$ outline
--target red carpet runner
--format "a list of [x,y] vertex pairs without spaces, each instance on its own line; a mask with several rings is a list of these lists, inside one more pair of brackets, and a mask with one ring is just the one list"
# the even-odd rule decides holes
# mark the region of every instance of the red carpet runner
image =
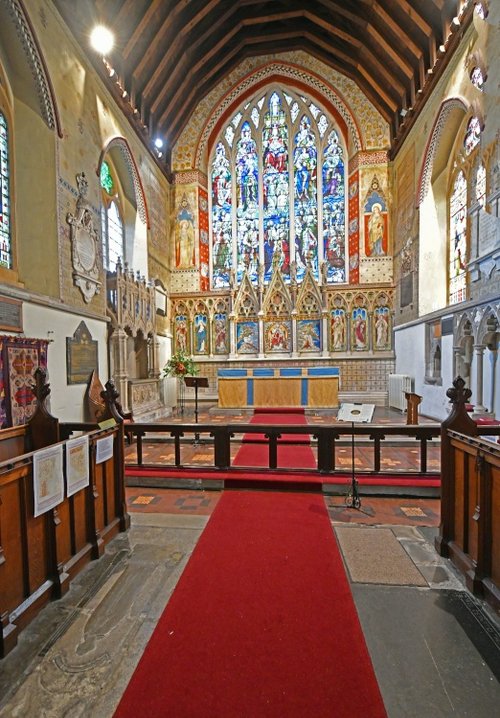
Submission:
[[322,498],[314,495],[249,492],[224,493],[178,583],[115,714],[115,718],[155,718],[162,716],[181,718],[343,718],[381,718],[386,715],[334,536]]
[[[315,458],[309,444],[309,435],[283,434],[281,440],[289,440],[296,443],[290,444],[278,445],[278,468],[315,468],[316,464]],[[242,445],[232,462],[234,466],[263,467],[269,466],[269,452],[267,444],[251,443],[257,438],[263,438],[263,435],[253,434],[245,434],[243,438],[251,442]],[[278,410],[256,411],[249,423],[254,424],[274,424],[283,425],[308,424],[303,410],[281,412]]]

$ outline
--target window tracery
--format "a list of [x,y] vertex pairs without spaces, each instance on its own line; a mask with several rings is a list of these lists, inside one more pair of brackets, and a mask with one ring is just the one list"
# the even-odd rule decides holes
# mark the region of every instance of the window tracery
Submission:
[[274,269],[278,268],[286,282],[303,280],[309,267],[319,280],[321,262],[328,263],[322,280],[332,284],[346,282],[345,211],[345,149],[332,121],[317,102],[288,90],[274,88],[248,102],[223,127],[214,148],[210,164],[211,182],[211,223],[212,227],[211,266],[212,287],[216,289],[230,287],[232,273],[238,283],[246,273],[253,284],[270,281]]
[[466,230],[467,208],[467,183],[465,173],[461,170],[456,177],[453,186],[450,202],[449,213],[450,231],[449,254],[449,304],[455,304],[466,299],[466,259],[467,249]]
[[119,194],[116,185],[116,181],[113,175],[111,167],[108,162],[102,161],[100,171],[100,183],[102,191],[102,201],[103,203],[101,212],[103,260],[104,268],[109,271],[115,271],[119,261],[125,262],[125,238]]

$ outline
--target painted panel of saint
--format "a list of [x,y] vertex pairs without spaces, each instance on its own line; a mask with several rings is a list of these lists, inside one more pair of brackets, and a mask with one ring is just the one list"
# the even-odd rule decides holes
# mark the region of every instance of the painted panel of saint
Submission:
[[358,307],[352,310],[352,348],[355,350],[364,350],[368,348],[367,321],[367,310],[363,307]]
[[378,192],[374,191],[370,195],[365,205],[365,253],[367,257],[382,256],[387,256],[387,214],[385,200]]
[[319,319],[309,320],[309,319],[298,321],[298,350],[301,352],[318,352],[321,348],[321,325]]
[[175,265],[176,269],[189,269],[194,267],[195,263],[195,241],[194,218],[189,204],[185,195],[181,202],[181,207],[176,219],[175,238]]
[[317,153],[315,136],[311,129],[311,123],[308,117],[304,115],[301,119],[299,129],[295,136],[294,155],[294,198],[295,220],[295,259],[297,266],[296,278],[300,282],[303,278],[309,265],[317,278],[318,269],[317,182]]
[[278,352],[287,352],[291,351],[291,323],[286,321],[274,321],[265,323],[265,350],[267,353]]
[[227,354],[228,352],[227,317],[225,313],[216,313],[214,319],[214,336],[213,345],[215,354]]
[[285,115],[279,94],[275,92],[270,97],[268,110],[264,117],[264,126],[262,135],[263,151],[263,215],[264,237],[264,281],[270,280],[273,267],[278,267],[285,277],[289,277],[290,271],[289,183],[288,176],[288,132]]
[[374,345],[376,350],[385,350],[390,348],[390,313],[388,307],[376,307],[374,314]]
[[188,321],[186,315],[180,314],[175,317],[175,342],[176,352],[189,353]]
[[216,148],[216,153],[212,166],[212,225],[213,229],[212,262],[213,272],[212,281],[213,289],[229,287],[230,273],[232,262],[232,185],[229,161],[226,156],[226,150],[223,143],[219,142]]
[[323,244],[324,258],[326,262],[326,277],[328,283],[346,283],[345,213],[345,176],[343,151],[336,132],[332,131],[328,138],[328,143],[324,151],[324,159],[322,169],[323,208]]
[[238,353],[255,354],[259,352],[259,342],[258,321],[243,321],[237,323],[237,332],[236,339],[237,351]]
[[194,353],[199,354],[208,354],[208,320],[205,314],[200,313],[195,315],[194,322]]
[[331,347],[332,351],[345,351],[347,347],[346,318],[344,309],[340,308],[334,308],[331,313]]

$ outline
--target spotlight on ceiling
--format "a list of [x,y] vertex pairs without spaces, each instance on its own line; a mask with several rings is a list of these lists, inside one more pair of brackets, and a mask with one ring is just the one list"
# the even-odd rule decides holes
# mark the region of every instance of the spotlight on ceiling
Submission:
[[154,144],[155,146],[158,150],[162,148],[164,144],[163,139],[162,139],[159,137],[158,137],[154,140]]
[[90,37],[90,43],[94,50],[103,56],[105,56],[110,53],[114,45],[114,35],[109,29],[102,25],[97,25],[92,31]]

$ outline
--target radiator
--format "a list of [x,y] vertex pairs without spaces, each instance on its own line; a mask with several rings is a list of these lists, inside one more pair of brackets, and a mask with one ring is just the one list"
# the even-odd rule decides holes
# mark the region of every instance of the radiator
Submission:
[[412,384],[412,378],[407,375],[399,374],[389,374],[389,406],[404,411],[406,408],[407,404],[405,396],[405,392],[412,392],[413,389]]

